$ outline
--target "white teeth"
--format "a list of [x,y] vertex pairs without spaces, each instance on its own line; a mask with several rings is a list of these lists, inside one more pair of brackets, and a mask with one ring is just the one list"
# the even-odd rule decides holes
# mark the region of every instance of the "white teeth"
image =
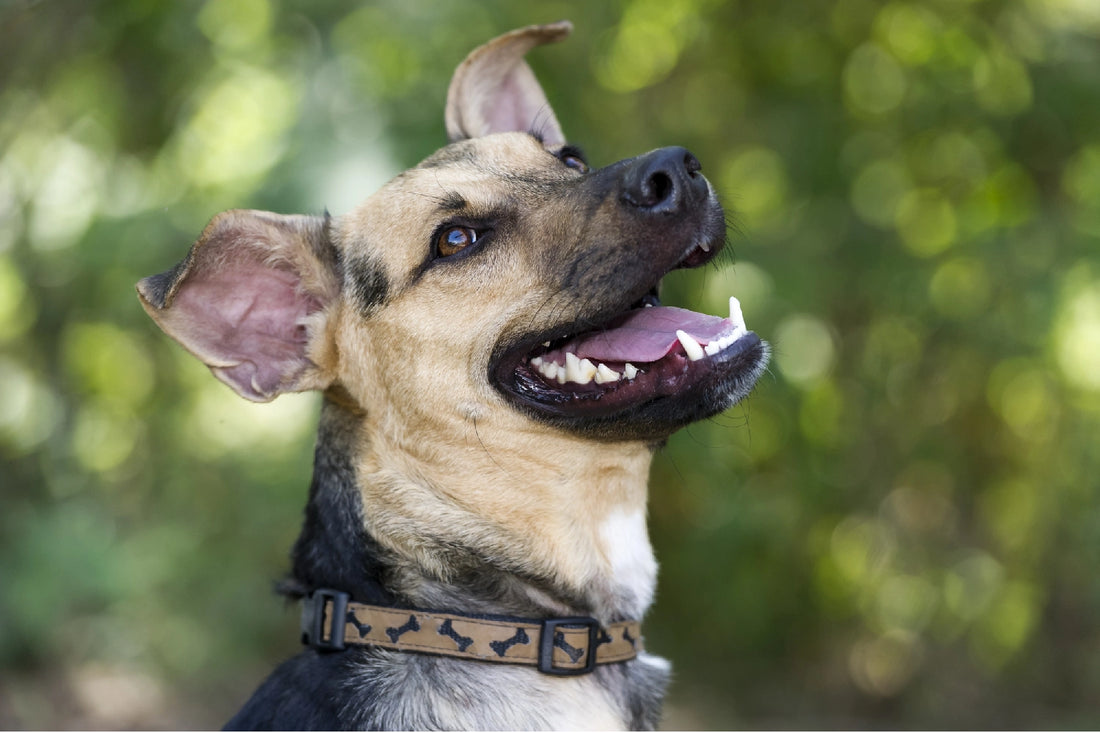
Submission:
[[676,336],[684,348],[689,360],[696,361],[703,358],[704,354],[703,347],[693,338],[685,332],[681,330],[676,330]]
[[710,252],[710,246],[707,242],[703,242],[698,246],[705,252]]
[[618,381],[621,377],[621,375],[608,367],[604,364],[599,364],[595,378],[595,383],[601,384]]
[[546,360],[539,356],[533,358],[530,362],[533,367],[548,380],[554,380],[563,385],[565,381],[565,370],[560,366],[551,360]]
[[596,377],[598,370],[595,364],[588,359],[579,359],[574,353],[566,352],[565,379],[569,381],[581,384],[588,384]]
[[560,384],[571,382],[579,384],[587,384],[593,382],[597,384],[610,384],[624,379],[631,380],[642,372],[630,363],[626,363],[621,374],[602,363],[596,364],[587,358],[581,359],[574,354],[566,352],[565,356],[566,364],[562,365],[538,355],[530,360],[530,364],[547,379],[556,381]]
[[567,381],[579,383],[586,383],[591,380],[583,379],[579,357],[572,353],[566,353],[565,376]]
[[[567,352],[565,356],[566,365],[560,365],[552,360],[545,359],[541,356],[536,356],[530,360],[530,364],[541,374],[549,380],[554,380],[561,384],[568,382],[580,384],[588,384],[592,382],[603,384],[619,381],[623,376],[601,363],[597,365],[589,359],[580,359],[575,354]],[[638,371],[631,366],[627,365],[635,375]]]
[[736,297],[731,296],[729,301],[730,309],[730,313],[729,320],[740,329],[746,329],[746,325],[740,304]]
[[708,343],[704,350],[707,355],[713,355],[723,350],[741,338],[747,331],[742,327],[736,327],[733,331],[719,339]]
[[[559,364],[543,355],[531,358],[530,365],[545,378],[563,384],[570,382],[584,385],[594,382],[601,385],[624,380],[632,380],[644,372],[630,363],[625,363],[621,374],[602,363],[595,363],[587,358],[581,359],[575,353],[564,352],[565,364]],[[740,304],[736,297],[729,297],[730,313],[728,320],[733,328],[722,337],[708,342],[705,347],[684,330],[676,330],[676,336],[690,361],[698,361],[707,356],[713,356],[724,350],[748,332]],[[648,302],[644,307],[653,307]],[[543,344],[549,348],[549,341]]]
[[549,348],[551,342],[550,341],[546,341],[541,345],[544,347]]
[[598,370],[595,364],[586,358],[580,361],[580,365],[581,383],[588,383],[596,377]]

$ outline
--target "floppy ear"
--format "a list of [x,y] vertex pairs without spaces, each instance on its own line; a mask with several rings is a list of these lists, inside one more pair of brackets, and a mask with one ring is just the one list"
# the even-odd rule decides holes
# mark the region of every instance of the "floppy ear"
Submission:
[[449,88],[445,116],[447,132],[451,142],[501,132],[538,132],[547,146],[564,144],[565,139],[559,124],[534,74],[522,57],[535,46],[562,40],[572,31],[572,25],[567,20],[551,24],[521,28],[498,37],[475,49],[456,69]]
[[325,388],[332,379],[309,359],[310,348],[325,332],[326,307],[338,298],[340,278],[336,253],[328,239],[326,218],[306,216],[285,216],[258,211],[230,210],[212,219],[185,259],[169,271],[143,279],[136,285],[142,304],[154,321],[169,335],[206,364],[214,374],[244,398],[263,403],[284,392]]

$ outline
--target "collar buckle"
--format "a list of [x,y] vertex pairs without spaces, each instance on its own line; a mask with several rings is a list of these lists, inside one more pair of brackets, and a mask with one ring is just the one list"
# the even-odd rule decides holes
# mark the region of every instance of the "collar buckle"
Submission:
[[[330,589],[316,589],[302,600],[301,627],[301,642],[319,651],[339,651],[345,649],[344,635],[346,622],[346,612],[350,597],[347,593]],[[326,625],[326,611],[329,601],[333,602],[328,619],[328,638],[325,637]]]
[[[590,617],[564,617],[566,618],[546,619],[542,621],[537,662],[538,670],[545,674],[560,676],[577,676],[587,674],[594,670],[596,663],[596,648],[599,642],[600,622]],[[580,667],[562,667],[554,665],[553,656],[557,627],[582,627],[587,629],[588,642],[583,652],[585,659],[584,665]]]

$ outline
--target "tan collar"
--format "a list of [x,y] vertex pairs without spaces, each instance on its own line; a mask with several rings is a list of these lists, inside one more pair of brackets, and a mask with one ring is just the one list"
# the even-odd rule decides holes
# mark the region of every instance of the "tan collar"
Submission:
[[302,642],[320,650],[342,650],[348,645],[367,645],[402,651],[418,652],[498,663],[532,665],[548,675],[579,675],[592,671],[595,665],[627,661],[636,657],[643,648],[639,621],[613,623],[604,628],[594,618],[578,617],[538,620],[479,617],[366,605],[351,601],[347,593],[326,589],[318,589],[302,600]]

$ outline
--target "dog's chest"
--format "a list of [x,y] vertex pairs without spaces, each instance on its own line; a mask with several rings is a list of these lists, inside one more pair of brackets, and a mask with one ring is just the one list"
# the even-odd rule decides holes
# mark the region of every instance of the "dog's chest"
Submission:
[[[359,693],[355,697],[367,704],[358,711],[374,725],[389,729],[573,730],[616,730],[654,727],[667,678],[667,662],[644,654],[634,662],[613,666],[584,677],[553,677],[528,668],[467,662],[459,660],[418,655],[368,654],[366,663],[353,672],[347,687]],[[356,726],[364,721],[345,720],[341,723]]]

